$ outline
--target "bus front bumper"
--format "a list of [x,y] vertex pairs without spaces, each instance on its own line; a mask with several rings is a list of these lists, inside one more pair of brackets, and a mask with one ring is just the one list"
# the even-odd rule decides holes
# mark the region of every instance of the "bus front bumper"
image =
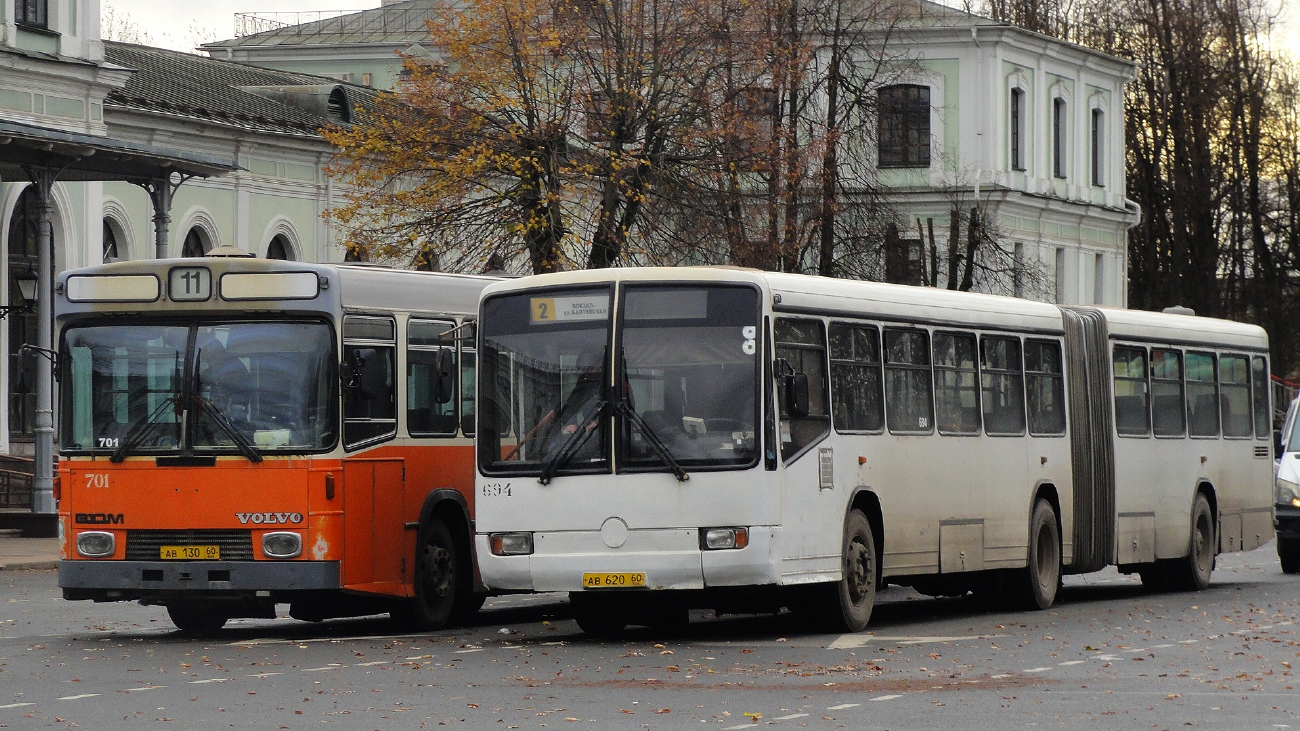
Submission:
[[657,590],[695,590],[718,587],[773,585],[780,582],[778,568],[772,562],[775,529],[768,527],[750,527],[748,547],[737,550],[700,550],[698,529],[650,529],[629,531],[626,544],[613,548],[606,546],[599,531],[538,532],[534,534],[534,553],[528,555],[498,556],[491,553],[487,534],[476,534],[476,548],[482,582],[491,589],[505,591],[582,591],[584,573],[613,573],[632,572],[645,574],[645,588]]
[[61,560],[58,571],[58,585],[64,589],[65,598],[111,600],[132,599],[161,592],[184,592],[336,590],[340,588],[338,561],[255,561],[221,562],[115,561]]

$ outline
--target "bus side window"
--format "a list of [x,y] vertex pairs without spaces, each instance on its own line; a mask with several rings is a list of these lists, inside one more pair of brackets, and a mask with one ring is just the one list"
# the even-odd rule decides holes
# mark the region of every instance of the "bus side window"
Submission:
[[[413,320],[408,323],[407,384],[406,416],[408,432],[413,436],[454,436],[457,431],[455,342],[446,342],[441,336],[456,327],[453,321]],[[442,368],[448,358],[451,364],[449,377],[442,373]]]
[[1253,356],[1252,361],[1252,382],[1254,429],[1256,439],[1269,439],[1272,433],[1269,403],[1270,397],[1270,382],[1267,361],[1263,356]]
[[1219,360],[1218,367],[1222,431],[1225,437],[1251,437],[1252,431],[1251,404],[1249,378],[1249,358],[1243,355],[1222,355]]
[[940,434],[965,435],[975,435],[980,432],[981,424],[976,357],[976,340],[974,335],[969,333],[937,332],[933,336],[936,415]]
[[1183,436],[1185,432],[1185,406],[1181,351],[1157,348],[1152,348],[1151,355],[1153,418],[1153,431],[1156,436]]
[[884,425],[884,415],[879,335],[876,327],[835,323],[830,326],[829,334],[831,365],[832,407],[835,430],[842,432],[880,432]]
[[1115,346],[1113,353],[1114,393],[1115,405],[1115,420],[1117,432],[1122,435],[1137,436],[1147,436],[1150,432],[1148,404],[1148,389],[1147,354],[1145,348],[1135,347]]
[[396,351],[395,322],[386,318],[347,316],[344,322],[343,380],[344,384],[344,443],[348,447],[396,435]]
[[476,357],[476,351],[471,347],[467,347],[462,342],[461,353],[460,392],[461,396],[461,429],[464,435],[473,436],[475,431]]
[[1187,352],[1186,357],[1186,381],[1188,417],[1188,431],[1191,436],[1206,437],[1219,436],[1219,413],[1215,366],[1215,355],[1208,353]]
[[931,386],[929,338],[927,331],[916,329],[885,329],[884,334],[884,361],[885,371],[886,417],[889,430],[894,433],[915,434],[929,434],[933,432],[934,407]]
[[1029,339],[1025,341],[1024,353],[1029,429],[1032,436],[1063,436],[1066,430],[1066,418],[1062,361],[1060,343],[1055,341]]
[[[804,449],[829,433],[830,421],[827,406],[826,381],[826,339],[823,324],[820,320],[778,318],[775,324],[776,360],[788,362],[794,372],[806,374],[808,385],[808,412],[806,416],[795,417],[782,413],[779,439],[781,444],[783,461],[790,461],[796,458]],[[786,404],[786,394],[780,393],[777,403]],[[779,384],[785,379],[778,379]]]
[[1024,403],[1024,388],[1020,342],[1017,337],[985,336],[980,339],[981,375],[983,395],[983,413],[986,434],[1017,436],[1024,434],[1026,421]]

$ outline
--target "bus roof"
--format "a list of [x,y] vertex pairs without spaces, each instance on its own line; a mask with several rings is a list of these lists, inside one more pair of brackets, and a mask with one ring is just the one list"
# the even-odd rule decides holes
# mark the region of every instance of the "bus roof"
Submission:
[[[981,328],[1000,328],[1059,333],[1064,331],[1061,306],[1019,298],[944,289],[832,278],[731,267],[688,267],[611,268],[540,275],[490,285],[483,293],[489,295],[518,289],[604,283],[614,281],[725,282],[756,284],[772,298],[774,311],[954,325]],[[1267,333],[1257,326],[1207,317],[1087,306],[1080,306],[1067,309],[1094,310],[1104,315],[1111,336],[1160,343],[1199,343],[1261,350],[1268,349]]]
[[[175,311],[179,308],[217,310],[248,310],[285,309],[322,311],[353,310],[402,310],[455,314],[474,314],[480,292],[499,277],[412,271],[346,263],[324,264],[239,257],[194,257],[116,262],[66,271],[58,275],[56,309],[59,316],[119,312],[158,314]],[[315,274],[316,282],[307,277],[304,291],[276,293],[271,278],[247,277],[242,298],[225,297],[225,292],[198,301],[184,302],[166,290],[173,269],[207,268],[214,283],[227,274],[280,275]],[[270,285],[263,297],[259,288]]]

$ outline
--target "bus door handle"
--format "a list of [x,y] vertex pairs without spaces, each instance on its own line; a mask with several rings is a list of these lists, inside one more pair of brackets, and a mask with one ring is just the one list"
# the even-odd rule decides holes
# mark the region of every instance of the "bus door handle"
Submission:
[[419,528],[419,522],[405,522],[404,525],[404,529],[411,530],[415,530]]

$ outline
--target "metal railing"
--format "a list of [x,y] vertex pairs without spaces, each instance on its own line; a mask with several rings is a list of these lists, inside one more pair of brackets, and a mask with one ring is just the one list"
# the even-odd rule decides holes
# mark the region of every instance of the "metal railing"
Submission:
[[391,33],[423,30],[432,9],[427,7],[398,9],[381,7],[368,12],[349,10],[262,12],[235,13],[235,34],[239,37],[272,31],[285,30],[293,35],[302,36],[344,33]]

